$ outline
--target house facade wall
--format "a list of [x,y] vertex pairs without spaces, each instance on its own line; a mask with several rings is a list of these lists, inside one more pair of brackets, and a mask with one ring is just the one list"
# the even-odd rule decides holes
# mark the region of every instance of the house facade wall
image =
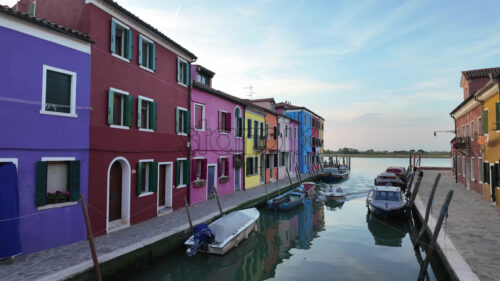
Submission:
[[[278,175],[279,159],[274,156],[278,153],[278,143],[280,139],[280,135],[278,131],[278,120],[277,115],[268,112],[265,116],[265,124],[268,125],[269,130],[268,132],[268,136],[266,140],[266,157],[269,157],[270,167],[265,169],[266,175],[265,182],[268,183],[274,181],[278,179]],[[277,134],[276,139],[274,139],[274,127],[276,127]],[[274,159],[278,159],[278,163],[275,163]]]
[[[489,123],[488,130],[488,134],[485,134],[487,141],[486,145],[484,147],[484,161],[490,169],[496,169],[498,174],[498,167],[500,164],[500,128],[497,129],[495,122],[497,122],[497,117],[496,107],[499,100],[498,83],[496,86],[495,93],[485,100],[482,106],[482,110],[487,110]],[[494,182],[493,173],[489,172],[490,179],[484,183],[484,198],[500,207],[499,199],[500,193],[500,186],[498,182]],[[495,192],[494,196],[491,195]]]
[[299,136],[298,147],[299,151],[298,160],[299,169],[300,173],[308,173],[308,167],[311,163],[310,158],[311,160],[312,149],[310,141],[312,132],[312,129],[310,123],[311,114],[304,110],[286,110],[285,115],[299,122]]
[[[265,153],[265,149],[261,151],[254,149],[254,121],[258,122],[260,126],[260,123],[265,124],[265,114],[260,114],[252,111],[247,107],[245,111],[244,125],[245,131],[244,130],[245,140],[245,166],[249,157],[257,157],[258,165],[258,170],[256,174],[252,175],[247,175],[245,170],[245,189],[249,189],[258,186],[261,182],[261,169],[262,171],[261,162],[261,158]],[[247,133],[248,125],[248,120],[252,120],[252,134],[250,138]],[[260,128],[259,129],[259,135],[260,133]]]
[[[234,172],[240,171],[240,186],[242,186],[243,178],[243,167],[236,171],[234,167],[233,155],[238,154],[243,154],[243,137],[236,137],[235,111],[238,107],[243,118],[244,114],[244,107],[241,105],[195,88],[192,89],[191,118],[192,122],[191,131],[191,142],[192,158],[197,158],[202,157],[207,160],[208,165],[213,164],[218,165],[219,157],[227,157],[228,161],[229,180],[225,183],[217,182],[217,194],[221,196],[233,193],[235,190],[235,177]],[[191,183],[190,190],[190,203],[204,202],[207,198],[207,186],[195,187]],[[218,114],[219,110],[223,110],[231,114],[231,122],[232,126],[230,132],[220,132],[218,128]],[[204,131],[196,130],[193,122],[195,121],[194,108],[195,104],[200,104],[204,106],[205,115],[204,122]]]
[[[3,121],[0,127],[0,148],[0,162],[6,162],[13,158],[17,163],[19,204],[19,232],[23,255],[86,239],[85,228],[80,204],[76,202],[67,206],[55,207],[44,210],[37,208],[35,203],[36,189],[36,172],[37,162],[42,161],[42,157],[71,157],[80,162],[79,192],[87,198],[88,177],[90,94],[90,44],[66,36],[4,15],[0,15],[0,22],[17,25],[16,29],[0,27],[0,34],[2,41],[0,52],[5,55],[2,60],[2,66],[8,70],[1,75],[2,95],[12,101],[0,100],[0,117]],[[59,116],[42,113],[43,69],[44,65],[76,73],[76,107],[74,116]],[[56,43],[53,39],[64,40],[67,44]],[[88,49],[88,52],[77,50],[76,46]],[[36,32],[38,37],[31,36],[26,32]]]

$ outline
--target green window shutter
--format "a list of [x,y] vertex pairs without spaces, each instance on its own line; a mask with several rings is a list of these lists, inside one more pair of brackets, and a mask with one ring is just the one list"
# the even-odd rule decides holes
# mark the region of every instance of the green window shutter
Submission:
[[75,201],[79,200],[80,194],[80,161],[70,161],[69,165],[68,178],[70,196],[69,200],[71,201]]
[[110,44],[110,49],[111,53],[116,53],[115,41],[116,33],[116,23],[112,18],[111,23],[111,30],[110,35],[111,33]]
[[484,111],[483,112],[483,132],[486,134],[488,134],[488,111],[486,110]]
[[185,65],[185,81],[182,82],[186,85],[189,85],[190,78],[189,73],[190,75],[190,67],[188,63],[185,63],[186,67]]
[[132,60],[133,48],[133,33],[131,29],[127,30],[126,35],[127,38],[126,43],[127,44],[126,47],[127,54],[126,55],[127,59]]
[[[496,122],[499,123],[500,121],[500,103],[496,103]],[[498,125],[496,126],[497,128],[498,130]]]
[[125,98],[125,120],[124,125],[130,127],[132,127],[133,113],[133,96],[129,95],[126,95]]
[[189,111],[183,111],[184,117],[184,133],[189,134],[190,126],[190,116]]
[[176,133],[179,133],[180,131],[180,121],[179,123],[180,117],[180,109],[177,108],[176,111],[175,121],[176,123]]
[[179,186],[180,180],[180,164],[181,160],[177,160],[176,163],[176,167],[175,182],[175,186]]
[[138,162],[137,175],[137,192],[136,192],[138,196],[141,195],[141,190],[142,176],[143,178],[142,171],[142,165],[144,165],[140,162]]
[[150,162],[149,177],[149,191],[154,192],[158,191],[157,190],[158,171],[158,162]]
[[140,36],[138,36],[138,61],[139,65],[142,65],[142,37]]
[[114,92],[110,89],[108,92],[108,112],[107,121],[108,125],[114,124],[113,123],[113,116],[114,108],[113,110],[114,100]]
[[180,64],[181,62],[179,58],[177,58],[177,82],[182,82],[180,81],[181,77],[181,73],[180,71],[181,69]]
[[47,193],[47,162],[38,161],[37,163],[36,170],[36,186],[35,203],[36,207],[38,207],[46,205]]
[[190,164],[188,160],[182,160],[184,161],[183,168],[184,168],[183,175],[183,181],[186,186],[189,182],[190,176]]
[[157,104],[156,102],[152,102],[151,104],[150,119],[150,123],[151,129],[156,130],[157,126]]
[[[143,99],[139,98],[138,99],[137,105],[138,103],[137,110],[137,127],[140,128],[141,124],[141,117],[142,119],[141,112],[141,104],[142,100]],[[146,116],[145,118],[147,118]]]
[[150,65],[152,66],[152,70],[155,71],[156,69],[156,46],[154,43],[150,45],[152,49],[151,51],[152,55],[150,58],[151,58],[151,63]]
[[31,16],[35,16],[36,5],[36,1],[32,1],[29,6],[29,13]]

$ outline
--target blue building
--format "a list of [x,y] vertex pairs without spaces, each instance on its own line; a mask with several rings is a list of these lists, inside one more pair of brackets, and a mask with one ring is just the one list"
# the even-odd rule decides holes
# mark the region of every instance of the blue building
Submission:
[[324,119],[305,107],[301,107],[289,104],[290,103],[279,103],[275,105],[276,112],[299,121],[299,134],[298,161],[300,173],[308,173],[308,168],[318,164],[319,162],[319,147],[313,139],[319,139],[317,127],[313,123],[313,119]]

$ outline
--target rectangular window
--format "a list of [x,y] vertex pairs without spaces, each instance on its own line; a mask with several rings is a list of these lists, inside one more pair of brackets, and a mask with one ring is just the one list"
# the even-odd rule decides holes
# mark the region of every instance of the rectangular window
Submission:
[[246,160],[246,172],[247,176],[249,176],[253,174],[253,158],[251,157],[247,157]]
[[266,123],[265,133],[266,139],[269,139],[269,125],[270,124]]
[[125,25],[114,19],[111,19],[111,29],[110,50],[113,55],[126,60],[130,61],[132,58],[132,44],[133,34],[131,29]]
[[297,128],[295,126],[294,129],[295,140],[299,139],[298,138]]
[[42,158],[42,161],[37,162],[36,171],[36,194],[35,203],[37,207],[41,207],[47,205],[67,202],[68,201],[78,201],[80,193],[79,187],[80,181],[80,161],[75,161],[73,157],[67,157],[69,158],[51,159],[46,159]]
[[265,168],[268,169],[270,168],[270,154],[266,154],[265,157],[266,157],[265,160]]
[[154,100],[143,96],[138,96],[137,123],[137,127],[141,130],[156,130],[157,105]]
[[204,159],[200,158],[201,159],[193,159],[192,162],[192,169],[193,169],[191,174],[192,178],[192,181],[202,180],[206,180],[207,160],[208,159]]
[[471,121],[470,132],[471,132],[470,135],[472,140],[473,140],[475,135],[475,130],[474,123],[475,122]]
[[260,138],[263,138],[264,136],[264,125],[261,121],[260,126]]
[[220,157],[219,160],[218,174],[219,178],[228,176],[228,171],[229,173],[228,166],[228,158],[226,157]]
[[190,125],[189,117],[189,113],[186,108],[177,107],[176,112],[176,133],[179,135],[187,135],[189,132],[189,123]]
[[252,137],[252,121],[251,119],[247,119],[247,136],[250,140]]
[[209,78],[203,74],[198,73],[197,78],[197,82],[204,84],[208,86],[210,86],[210,78]]
[[468,123],[465,127],[465,136],[468,137],[469,137],[469,127]]
[[477,166],[478,170],[478,175],[479,183],[482,183],[483,181],[483,169],[482,158],[478,158]]
[[42,104],[41,113],[45,113],[59,115],[63,116],[74,115],[76,114],[76,74],[77,73],[44,65],[43,66],[43,74],[42,97]]
[[274,159],[273,160],[274,168],[277,168],[279,164],[278,159],[278,154],[276,153],[274,154],[273,155]]
[[189,162],[184,158],[178,158],[176,162],[176,170],[175,183],[176,187],[183,187],[187,185],[189,181],[189,172],[190,174]]
[[478,128],[478,135],[482,135],[482,118],[480,117],[478,117],[478,122],[477,120]]
[[285,166],[285,152],[280,152],[280,166]]
[[289,128],[287,124],[285,127],[285,138],[288,138],[288,130]]
[[273,126],[273,139],[276,140],[277,138],[277,127],[275,126]]
[[258,132],[258,127],[259,123],[258,121],[254,121],[254,136],[256,141],[259,137]]
[[177,82],[185,86],[188,86],[189,84],[189,72],[190,74],[189,68],[189,64],[184,60],[178,57],[177,60]]
[[139,35],[138,39],[139,41],[138,46],[139,44],[138,53],[138,61],[139,65],[149,70],[154,71],[156,70],[156,46],[153,41],[141,35]]
[[253,162],[254,166],[254,174],[258,174],[259,169],[258,165],[259,161],[259,158],[258,157],[254,157],[254,161],[253,159],[254,163]]
[[32,16],[36,16],[36,1],[32,1],[29,5],[29,14]]
[[474,181],[475,175],[475,167],[474,158],[472,158],[470,159],[471,175],[471,181]]
[[204,105],[195,103],[194,106],[194,129],[200,131],[204,131],[205,129],[204,121],[205,119],[205,107]]
[[126,127],[132,127],[133,103],[133,97],[127,92],[111,88],[108,92],[108,110],[107,123],[113,127],[119,127],[117,128]]
[[138,164],[137,175],[137,195],[142,196],[150,194],[157,191],[158,163],[151,160],[139,160]]
[[227,112],[219,110],[218,113],[218,127],[219,131],[224,132],[230,132],[231,130],[231,114]]

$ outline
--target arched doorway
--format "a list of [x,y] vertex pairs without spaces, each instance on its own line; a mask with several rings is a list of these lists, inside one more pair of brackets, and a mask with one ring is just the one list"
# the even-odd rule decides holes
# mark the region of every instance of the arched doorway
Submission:
[[108,171],[107,203],[107,219],[106,223],[108,232],[116,230],[130,225],[130,185],[131,171],[129,162],[124,157],[118,157],[111,161]]
[[112,165],[110,171],[109,178],[109,193],[108,197],[109,203],[109,221],[111,222],[122,218],[121,212],[122,206],[122,169],[121,165],[119,161],[115,161]]

